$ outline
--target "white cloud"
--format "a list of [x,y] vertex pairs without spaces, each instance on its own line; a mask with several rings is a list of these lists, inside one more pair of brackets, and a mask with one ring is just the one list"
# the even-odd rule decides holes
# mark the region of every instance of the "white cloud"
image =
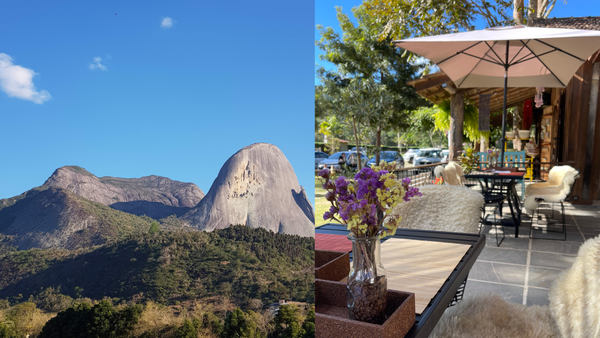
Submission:
[[169,17],[164,17],[161,23],[161,27],[166,28],[171,28],[173,24],[173,19]]
[[10,97],[15,97],[31,101],[35,103],[40,104],[50,99],[51,97],[50,93],[45,90],[37,91],[33,82],[33,78],[36,73],[32,70],[13,64],[13,59],[8,55],[0,52],[0,89]]
[[102,62],[102,58],[98,56],[93,58],[93,62],[89,64],[89,69],[93,70],[96,69],[100,69],[106,71],[107,69],[107,67],[100,62]]

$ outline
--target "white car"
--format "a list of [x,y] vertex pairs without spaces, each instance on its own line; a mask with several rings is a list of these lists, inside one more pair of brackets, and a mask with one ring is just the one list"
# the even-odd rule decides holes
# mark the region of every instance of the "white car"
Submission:
[[414,166],[428,165],[429,164],[440,163],[442,159],[441,149],[433,148],[427,148],[423,149],[420,149],[414,159]]
[[442,151],[442,162],[448,162],[449,158],[449,150],[447,149],[443,150]]
[[414,158],[417,153],[418,153],[419,149],[409,149],[403,156],[404,160],[408,162],[409,163],[413,163]]

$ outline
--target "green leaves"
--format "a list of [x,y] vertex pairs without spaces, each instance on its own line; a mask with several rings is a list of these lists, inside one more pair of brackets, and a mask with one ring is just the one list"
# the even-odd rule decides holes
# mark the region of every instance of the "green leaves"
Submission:
[[484,20],[487,27],[505,26],[513,24],[513,19],[509,14],[512,7],[512,1],[504,0],[495,0],[491,1],[481,0],[366,0],[362,6],[367,16],[384,24],[379,33],[379,40],[391,38],[396,39],[403,39],[412,37],[444,34],[474,29],[474,25],[477,20]]
[[[466,101],[464,111],[464,120],[463,125],[464,135],[472,142],[478,142],[482,136],[487,137],[489,136],[489,132],[479,132],[479,115],[478,108],[473,104]],[[446,132],[450,129],[450,121],[451,109],[449,100],[446,100],[438,105],[434,106],[438,111],[434,114],[436,129]]]

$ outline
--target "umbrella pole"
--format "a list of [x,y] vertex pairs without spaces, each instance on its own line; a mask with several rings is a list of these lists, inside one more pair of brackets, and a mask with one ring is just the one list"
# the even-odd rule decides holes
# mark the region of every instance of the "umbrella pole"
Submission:
[[505,137],[506,127],[507,109],[506,105],[507,97],[507,69],[505,69],[504,85],[503,104],[502,130],[501,147],[501,152],[500,167],[504,167],[504,155],[506,143]]
[[503,105],[502,129],[501,146],[501,152],[500,167],[504,167],[504,156],[506,140],[505,139],[506,126],[507,110],[507,89],[508,69],[509,65],[508,61],[509,47],[509,41],[505,41],[507,42],[506,47],[506,61],[504,65],[505,70],[504,79]]

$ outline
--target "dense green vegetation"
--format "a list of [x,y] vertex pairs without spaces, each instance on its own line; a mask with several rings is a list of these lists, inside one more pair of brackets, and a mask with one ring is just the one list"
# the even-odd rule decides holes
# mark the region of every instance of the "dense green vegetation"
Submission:
[[62,312],[47,322],[40,333],[39,338],[58,338],[69,337],[73,338],[104,337],[108,338],[127,337],[133,330],[135,325],[139,320],[143,307],[139,305],[128,306],[117,310],[109,301],[104,300],[93,306],[88,303],[81,303]]
[[314,337],[314,309],[308,310],[294,306],[282,306],[275,317],[271,312],[268,305],[282,299],[314,303],[313,285],[314,239],[291,235],[273,233],[267,230],[236,226],[212,232],[159,230],[155,224],[144,233],[130,233],[112,243],[78,250],[36,249],[17,251],[8,246],[0,255],[0,338],[29,337],[220,337],[282,337],[303,338]]
[[270,308],[262,311],[243,311],[239,307],[218,316],[209,310],[204,310],[194,306],[187,308],[158,306],[151,301],[145,304],[115,305],[109,300],[95,301],[78,299],[70,306],[57,313],[45,311],[32,302],[21,303],[7,309],[0,308],[0,338],[34,337],[41,338],[123,338],[127,337],[148,338],[195,338],[200,337],[223,338],[315,338],[315,314],[314,307],[299,307],[295,305],[282,305],[274,314]]
[[8,298],[15,301],[37,295],[50,286],[71,297],[86,297],[97,300],[106,297],[128,300],[152,299],[164,305],[194,299],[218,296],[225,296],[235,304],[244,308],[272,303],[280,299],[313,302],[313,276],[311,272],[314,262],[314,239],[275,233],[262,229],[254,229],[242,226],[233,226],[229,228],[210,232],[172,232],[160,231],[153,234],[133,234],[114,243],[87,250],[75,251],[34,249],[26,251],[10,252],[0,256],[0,269],[4,272],[0,277],[0,298]]

